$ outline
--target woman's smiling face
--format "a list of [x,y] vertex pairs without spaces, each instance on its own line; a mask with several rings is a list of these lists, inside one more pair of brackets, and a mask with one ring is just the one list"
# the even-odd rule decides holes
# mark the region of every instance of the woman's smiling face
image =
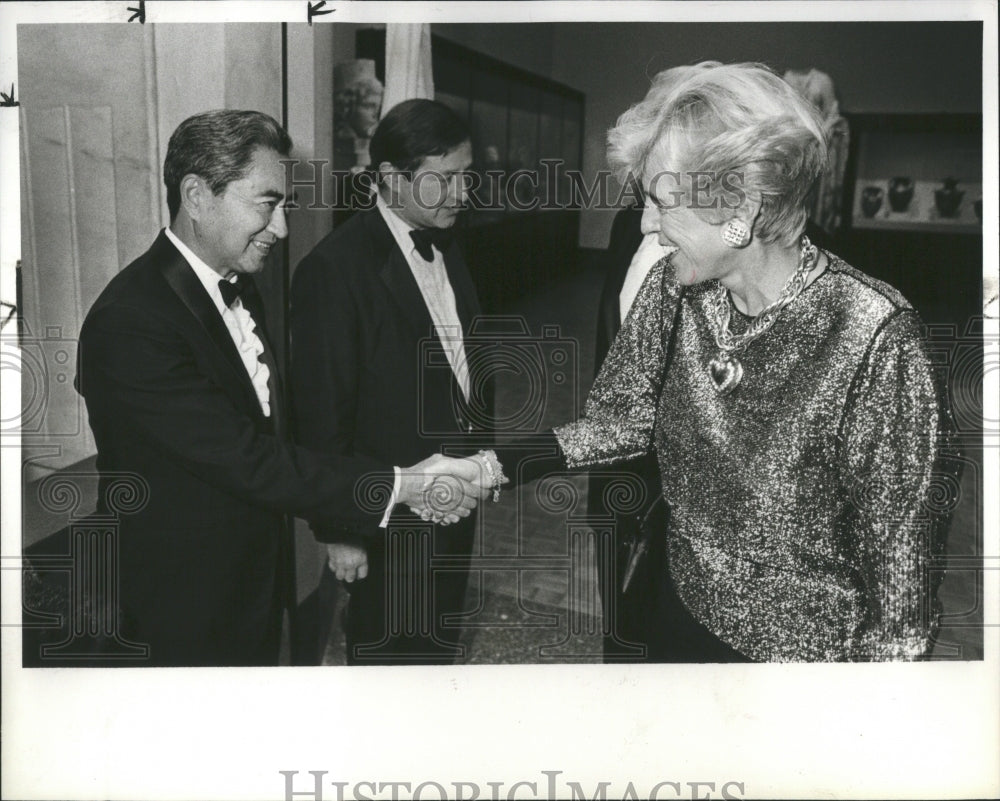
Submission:
[[694,174],[655,168],[647,170],[645,179],[646,199],[641,225],[643,234],[657,232],[660,245],[674,249],[671,259],[678,281],[684,285],[692,285],[715,279],[721,279],[737,268],[738,252],[724,243],[722,237],[723,223],[713,221],[711,211],[696,204],[706,202],[692,187],[689,179],[698,180]]

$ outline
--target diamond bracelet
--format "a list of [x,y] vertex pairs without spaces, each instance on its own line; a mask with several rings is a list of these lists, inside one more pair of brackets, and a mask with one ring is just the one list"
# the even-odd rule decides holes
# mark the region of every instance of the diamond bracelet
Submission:
[[493,492],[492,501],[495,503],[499,501],[501,488],[502,484],[507,481],[503,468],[494,451],[479,450],[478,455],[482,458],[482,463],[490,479]]

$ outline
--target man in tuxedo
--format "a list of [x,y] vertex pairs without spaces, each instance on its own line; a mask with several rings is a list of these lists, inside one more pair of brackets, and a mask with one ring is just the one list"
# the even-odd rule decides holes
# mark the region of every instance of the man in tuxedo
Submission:
[[[654,615],[657,584],[666,576],[664,537],[666,525],[666,509],[662,496],[662,486],[655,456],[650,454],[616,466],[613,471],[591,473],[589,481],[589,511],[594,516],[614,516],[611,548],[598,548],[598,579],[605,622],[603,657],[605,662],[634,662],[659,661],[658,639],[650,628],[666,625]],[[642,206],[633,206],[620,210],[613,223],[606,258],[606,276],[600,300],[595,353],[595,374],[599,370],[649,270],[666,253],[654,234],[644,235],[641,230]],[[637,484],[643,499],[637,508],[616,512],[608,503],[617,493],[607,491],[612,487],[615,473],[629,475]]]
[[[465,199],[465,178],[473,157],[466,123],[440,102],[411,99],[392,108],[379,123],[369,145],[377,186],[373,207],[355,214],[316,246],[297,267],[292,284],[292,380],[296,402],[297,438],[303,446],[340,456],[358,456],[391,463],[447,447],[480,448],[489,417],[483,386],[471,387],[465,339],[480,308],[473,283],[451,230]],[[316,537],[327,544],[328,568],[321,583],[320,610],[331,618],[337,579],[345,581],[350,594],[345,623],[348,664],[448,664],[461,656],[455,614],[463,611],[474,517],[446,529],[422,527],[419,518],[394,513],[386,538],[369,538],[357,526],[312,521]],[[322,628],[320,648],[330,631]]]
[[[117,474],[136,474],[149,497],[145,505],[119,519],[120,636],[149,647],[149,665],[264,665],[277,664],[283,608],[293,600],[291,544],[282,515],[292,513],[374,534],[392,501],[423,507],[423,491],[447,461],[434,457],[415,469],[393,470],[394,462],[361,456],[319,455],[288,444],[281,384],[253,275],[263,270],[270,252],[287,234],[284,216],[285,170],[280,160],[290,152],[290,138],[272,118],[258,112],[226,110],[197,115],[183,122],[171,136],[163,170],[171,222],[147,251],[112,280],[89,311],[80,335],[77,387],[85,399],[97,446],[102,500]],[[450,510],[456,519],[475,504],[465,496]]]

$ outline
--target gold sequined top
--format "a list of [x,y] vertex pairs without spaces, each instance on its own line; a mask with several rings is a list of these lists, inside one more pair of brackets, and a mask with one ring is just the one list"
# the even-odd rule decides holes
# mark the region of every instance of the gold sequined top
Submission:
[[[930,504],[941,421],[936,387],[915,311],[897,291],[829,255],[829,266],[740,357],[745,371],[740,385],[729,395],[719,395],[706,368],[717,351],[709,309],[717,283],[679,287],[668,261],[661,261],[650,273],[595,382],[581,420],[554,430],[570,468],[628,459],[655,448],[670,512],[667,546],[672,580],[689,611],[719,638],[752,659],[762,661],[896,660],[918,657],[929,648],[925,566],[936,524]],[[733,332],[745,330],[749,320],[733,309]]]

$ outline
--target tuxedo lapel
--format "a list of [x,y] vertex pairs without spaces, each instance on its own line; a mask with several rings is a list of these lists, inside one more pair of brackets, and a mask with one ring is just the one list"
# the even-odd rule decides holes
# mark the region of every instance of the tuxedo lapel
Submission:
[[418,337],[427,337],[433,332],[433,322],[419,287],[410,267],[378,210],[366,212],[365,222],[371,235],[377,264],[382,265],[379,269],[379,278],[385,284],[399,309],[412,326]]
[[284,404],[284,389],[274,352],[269,343],[266,330],[262,328],[254,333],[258,333],[264,351],[263,356],[269,369],[268,389],[269,388],[271,416],[275,426],[275,434],[284,439],[287,432]]
[[[388,289],[396,305],[409,323],[417,341],[427,341],[432,351],[440,350],[442,357],[444,346],[439,337],[435,335],[433,320],[422,293],[409,265],[380,213],[377,209],[367,213],[366,221],[373,239],[376,259],[382,263],[379,277]],[[455,296],[456,308],[463,331],[463,337],[467,333],[472,320],[479,310],[476,294],[457,244],[452,242],[444,259],[447,274]],[[454,398],[464,404],[464,396],[453,371],[449,371],[445,398]]]
[[228,366],[228,378],[240,385],[252,403],[251,407],[260,412],[260,405],[252,383],[222,316],[190,266],[165,235],[161,233],[151,250],[151,255],[159,267],[167,283],[192,314],[220,352]]
[[268,384],[270,400],[271,416],[275,424],[275,430],[278,435],[283,437],[285,429],[284,397],[280,374],[277,367],[277,362],[266,323],[266,316],[263,299],[260,293],[256,280],[251,276],[252,290],[242,297],[243,304],[250,314],[255,325],[254,333],[260,341],[263,349],[261,358],[268,368],[269,373]]

